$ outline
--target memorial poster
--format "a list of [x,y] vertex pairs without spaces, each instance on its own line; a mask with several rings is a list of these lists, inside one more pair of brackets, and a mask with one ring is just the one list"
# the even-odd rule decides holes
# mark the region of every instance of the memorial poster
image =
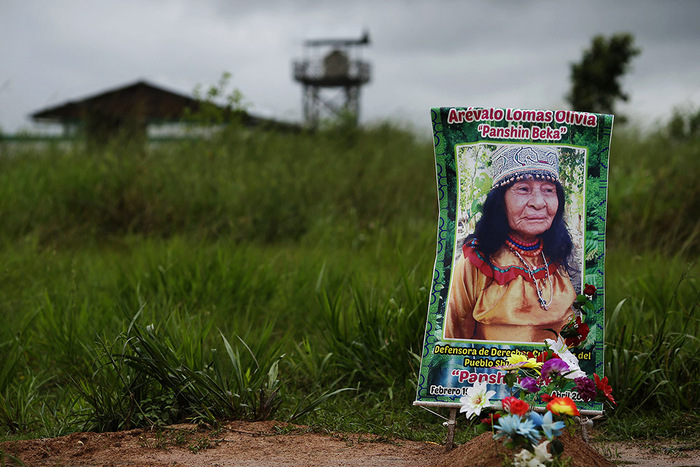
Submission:
[[[609,150],[614,116],[566,110],[532,110],[509,108],[444,107],[431,109],[439,212],[436,255],[415,405],[458,407],[460,399],[475,383],[487,383],[496,401],[511,395],[513,388],[506,386],[504,366],[512,354],[536,356],[546,350],[545,339],[566,343],[586,375],[603,377],[605,232]],[[572,397],[583,414],[603,411],[601,402],[577,400],[575,390],[559,395]]]

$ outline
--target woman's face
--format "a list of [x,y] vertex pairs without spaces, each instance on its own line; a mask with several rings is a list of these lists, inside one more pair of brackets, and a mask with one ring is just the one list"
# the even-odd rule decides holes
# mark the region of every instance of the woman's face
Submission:
[[513,235],[525,241],[533,241],[534,237],[541,234],[550,228],[558,208],[558,198],[555,184],[547,181],[523,180],[516,183],[505,191],[505,203],[508,222]]

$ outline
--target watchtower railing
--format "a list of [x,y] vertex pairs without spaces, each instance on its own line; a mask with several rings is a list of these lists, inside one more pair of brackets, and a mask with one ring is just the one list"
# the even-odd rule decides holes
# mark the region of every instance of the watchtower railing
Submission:
[[348,65],[345,73],[340,74],[336,72],[329,74],[325,67],[323,59],[305,59],[294,61],[294,79],[305,84],[320,86],[344,86],[359,85],[367,83],[370,78],[370,63],[360,60],[348,60]]

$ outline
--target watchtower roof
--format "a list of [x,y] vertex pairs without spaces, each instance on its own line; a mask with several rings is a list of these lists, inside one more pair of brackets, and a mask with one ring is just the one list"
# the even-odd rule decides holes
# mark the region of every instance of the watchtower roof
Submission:
[[327,25],[310,27],[304,37],[304,46],[322,46],[326,45],[335,46],[364,45],[369,44],[369,34],[367,30],[360,25],[344,24],[339,25]]

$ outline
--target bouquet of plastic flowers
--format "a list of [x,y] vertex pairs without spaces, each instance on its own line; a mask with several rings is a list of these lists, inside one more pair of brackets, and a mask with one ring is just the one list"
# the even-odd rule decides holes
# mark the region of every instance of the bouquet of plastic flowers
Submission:
[[479,417],[482,429],[492,431],[494,439],[504,440],[505,446],[515,451],[513,462],[515,466],[538,466],[551,465],[563,451],[563,446],[559,438],[564,427],[573,422],[573,417],[581,415],[573,399],[562,394],[569,394],[580,400],[615,403],[607,377],[600,379],[596,373],[592,379],[581,370],[578,360],[570,349],[585,340],[589,330],[583,321],[585,310],[592,306],[591,301],[595,288],[587,285],[583,295],[578,296],[574,308],[580,311],[561,332],[556,340],[545,339],[546,350],[538,355],[515,353],[508,357],[507,364],[496,368],[507,371],[505,381],[512,395],[501,400],[500,408],[491,404],[490,399],[496,392],[487,390],[487,383],[478,383],[467,390],[467,395],[459,399],[468,419]]

